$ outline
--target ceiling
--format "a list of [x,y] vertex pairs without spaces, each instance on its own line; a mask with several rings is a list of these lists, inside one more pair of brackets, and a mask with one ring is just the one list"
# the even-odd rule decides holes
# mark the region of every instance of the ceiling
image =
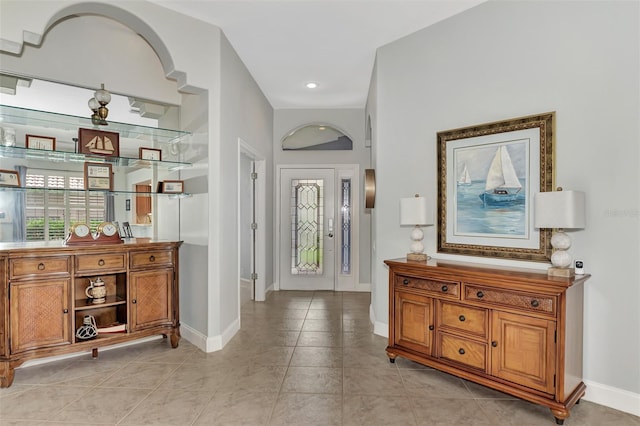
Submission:
[[[296,108],[362,108],[365,104],[377,48],[394,41],[481,3],[486,0],[291,0],[279,1],[271,0],[150,0],[159,5],[220,27],[271,104],[275,109]],[[306,82],[316,82],[319,86],[313,90],[305,87]]]

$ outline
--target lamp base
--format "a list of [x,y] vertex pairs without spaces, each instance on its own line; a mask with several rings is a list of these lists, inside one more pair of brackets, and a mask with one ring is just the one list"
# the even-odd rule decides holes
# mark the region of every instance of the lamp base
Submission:
[[549,268],[548,269],[548,276],[551,277],[562,277],[569,278],[575,276],[575,268],[573,267],[551,267]]
[[407,260],[409,261],[413,261],[426,262],[428,258],[427,254],[423,253],[408,253],[407,256]]

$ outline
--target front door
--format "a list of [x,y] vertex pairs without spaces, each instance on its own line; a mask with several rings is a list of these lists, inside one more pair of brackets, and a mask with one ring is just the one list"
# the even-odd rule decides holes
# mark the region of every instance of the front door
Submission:
[[280,182],[280,288],[284,290],[335,290],[335,257],[334,179],[335,169],[281,169]]

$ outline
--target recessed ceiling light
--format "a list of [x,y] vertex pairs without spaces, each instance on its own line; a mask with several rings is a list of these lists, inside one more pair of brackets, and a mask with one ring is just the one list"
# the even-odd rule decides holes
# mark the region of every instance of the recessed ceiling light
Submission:
[[318,84],[314,82],[310,82],[306,84],[306,87],[310,89],[314,89],[318,87]]

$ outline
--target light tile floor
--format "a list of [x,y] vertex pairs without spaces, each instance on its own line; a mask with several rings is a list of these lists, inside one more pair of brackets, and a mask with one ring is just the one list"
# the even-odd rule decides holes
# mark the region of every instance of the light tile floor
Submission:
[[[370,301],[369,294],[321,292],[276,292],[269,295],[267,302],[247,302],[242,309],[242,329],[222,351],[205,354],[183,339],[177,349],[171,349],[167,341],[160,339],[110,351],[101,350],[96,361],[90,355],[17,369],[13,386],[0,390],[0,425],[7,425],[246,425],[532,425],[554,425],[555,421],[549,410],[399,358],[395,364],[390,364],[385,352],[387,340],[373,334],[368,314]],[[583,400],[573,409],[566,425],[640,426],[640,418]]]

